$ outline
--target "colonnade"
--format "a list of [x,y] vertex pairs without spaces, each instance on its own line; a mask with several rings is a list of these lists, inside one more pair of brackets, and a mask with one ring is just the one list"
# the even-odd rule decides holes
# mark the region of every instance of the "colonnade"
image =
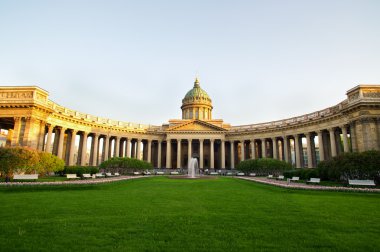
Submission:
[[[351,136],[349,133],[349,125],[343,125],[340,127],[335,127],[309,132],[289,135],[285,134],[281,136],[256,138],[248,140],[244,139],[234,140],[238,145],[240,150],[239,161],[249,158],[253,159],[258,158],[272,158],[282,160],[291,163],[295,167],[299,168],[306,167],[311,168],[316,167],[318,162],[329,159],[338,155],[339,153],[352,151],[351,144]],[[237,162],[231,161],[232,165]]]
[[335,156],[342,152],[351,152],[351,139],[348,125],[309,132],[289,135],[285,134],[281,136],[244,138],[234,139],[231,135],[224,138],[179,138],[153,139],[144,137],[144,135],[127,137],[101,133],[87,132],[51,125],[47,125],[44,150],[52,153],[65,160],[67,165],[90,165],[95,166],[112,157],[131,157],[151,162],[156,168],[187,168],[189,157],[194,157],[198,158],[200,168],[220,169],[235,168],[237,163],[246,159],[265,158],[272,158],[286,161],[298,168],[304,167],[315,168],[317,163]]

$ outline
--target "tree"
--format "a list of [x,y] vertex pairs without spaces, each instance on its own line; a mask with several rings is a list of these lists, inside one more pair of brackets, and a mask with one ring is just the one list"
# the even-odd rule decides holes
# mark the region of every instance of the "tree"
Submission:
[[0,173],[8,179],[15,173],[25,172],[26,173],[31,173],[35,171],[36,166],[39,161],[39,156],[37,151],[26,148],[20,147],[16,147],[10,148],[6,147],[2,147],[0,150]]
[[36,171],[42,176],[43,176],[52,172],[58,172],[64,170],[65,162],[61,159],[54,155],[50,153],[42,152],[38,152],[39,157],[39,161],[37,165],[36,166]]

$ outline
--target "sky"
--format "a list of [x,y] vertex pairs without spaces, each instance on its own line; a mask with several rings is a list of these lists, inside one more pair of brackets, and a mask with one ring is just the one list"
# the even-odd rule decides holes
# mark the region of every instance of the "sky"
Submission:
[[70,109],[115,120],[147,124],[160,125],[171,119],[181,119],[182,98],[193,86],[195,75],[199,77],[201,87],[210,95],[214,106],[213,117],[234,125],[260,123],[288,118],[314,112],[337,104],[346,98],[346,91],[359,84],[380,84],[380,0],[282,0],[242,1],[236,0],[148,1],[144,0],[128,1],[96,0],[80,1],[0,0],[0,86],[36,85],[48,91],[51,100]]

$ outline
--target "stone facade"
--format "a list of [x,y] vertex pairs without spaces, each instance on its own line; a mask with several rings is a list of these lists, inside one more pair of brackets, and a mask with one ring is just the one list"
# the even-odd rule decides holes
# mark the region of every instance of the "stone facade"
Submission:
[[5,144],[9,146],[26,146],[43,151],[50,152],[65,160],[67,165],[96,165],[111,157],[133,157],[146,160],[158,168],[187,168],[189,157],[195,156],[199,159],[200,169],[233,169],[239,161],[247,159],[269,157],[287,161],[297,167],[316,167],[317,163],[345,152],[355,151],[380,150],[380,85],[359,85],[347,91],[347,99],[336,105],[313,113],[278,121],[240,126],[232,126],[212,117],[212,101],[196,79],[193,89],[188,92],[182,102],[182,119],[169,120],[167,124],[156,126],[116,121],[86,114],[63,107],[49,100],[48,92],[36,86],[18,87],[0,87],[0,129],[8,131]]

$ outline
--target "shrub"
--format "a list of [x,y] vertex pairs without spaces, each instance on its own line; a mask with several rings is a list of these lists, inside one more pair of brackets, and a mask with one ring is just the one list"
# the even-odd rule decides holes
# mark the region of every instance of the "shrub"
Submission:
[[36,171],[42,176],[43,176],[52,172],[58,172],[63,170],[64,168],[65,162],[61,159],[54,155],[50,153],[43,152],[39,152],[39,161],[36,167]]
[[264,158],[260,159],[251,159],[242,161],[237,165],[236,169],[245,173],[250,173],[252,172],[257,174],[258,175],[266,175],[270,174],[277,175],[281,174],[285,171],[291,169],[291,165],[288,163],[284,161],[268,158]]
[[110,159],[109,159],[101,163],[99,167],[104,170],[110,172],[118,172],[121,174],[126,174],[135,171],[139,171],[143,170],[152,169],[153,168],[152,164],[145,161],[136,159],[134,158],[129,158],[115,157]]
[[312,178],[318,178],[319,176],[319,171],[316,169],[304,168],[306,169],[298,169],[286,171],[283,174],[285,178],[299,177],[300,179],[305,180]]
[[81,176],[84,174],[95,174],[99,172],[99,168],[98,167],[90,166],[66,166],[63,171],[64,174],[77,174],[77,176]]
[[346,181],[349,179],[367,179],[376,180],[378,184],[380,181],[380,151],[366,151],[361,153],[344,153],[338,156],[326,161],[320,162],[317,169],[322,179],[336,181]]
[[37,163],[38,165],[39,159],[38,151],[22,147],[11,147],[13,148],[6,147],[2,147],[0,150],[0,171],[3,177],[4,175],[8,179],[15,173],[19,173],[23,172],[27,173],[34,173],[36,169]]

